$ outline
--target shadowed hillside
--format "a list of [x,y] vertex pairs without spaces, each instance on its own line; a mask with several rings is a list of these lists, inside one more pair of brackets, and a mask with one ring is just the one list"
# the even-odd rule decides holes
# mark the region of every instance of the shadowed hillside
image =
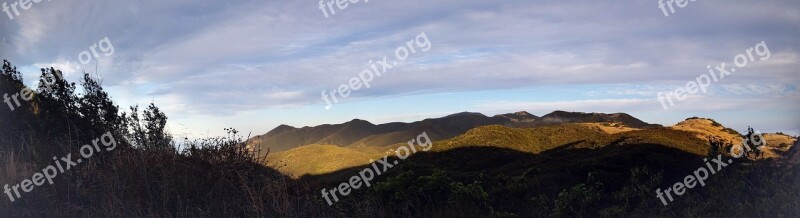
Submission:
[[[535,155],[510,149],[485,146],[467,147],[437,152],[421,153],[403,161],[400,165],[376,179],[372,188],[358,191],[337,203],[340,208],[349,208],[348,213],[357,214],[364,213],[359,207],[384,207],[401,216],[421,216],[425,214],[458,214],[469,217],[509,216],[514,217],[682,217],[702,214],[715,217],[755,217],[765,214],[798,214],[797,183],[800,178],[800,170],[796,165],[786,171],[770,167],[768,163],[735,164],[707,181],[708,186],[689,190],[686,194],[666,208],[656,196],[654,190],[667,187],[703,165],[703,156],[656,144],[613,144],[599,148],[575,148],[573,144],[565,144]],[[326,175],[302,177],[303,181],[311,182],[321,188],[333,187],[369,166],[352,167]],[[731,208],[727,205],[742,205]]]

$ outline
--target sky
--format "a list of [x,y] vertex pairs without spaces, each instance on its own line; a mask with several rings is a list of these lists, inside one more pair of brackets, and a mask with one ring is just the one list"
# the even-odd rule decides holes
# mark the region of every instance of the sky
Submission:
[[[588,112],[628,113],[647,122],[671,125],[693,116],[712,118],[726,126],[743,132],[749,125],[760,131],[800,134],[800,97],[798,73],[800,66],[800,2],[793,0],[690,1],[685,7],[659,8],[659,1],[520,0],[492,1],[436,0],[354,0],[343,9],[328,1],[203,1],[173,0],[169,1],[121,0],[102,1],[44,0],[22,9],[16,0],[0,0],[11,9],[0,15],[0,57],[18,66],[28,84],[34,85],[41,67],[62,68],[68,80],[77,81],[85,71],[98,77],[119,107],[154,103],[168,114],[170,131],[177,136],[192,138],[223,135],[227,126],[258,136],[283,123],[297,127],[344,122],[357,118],[377,123],[400,121],[409,122],[467,111],[492,115],[525,110],[540,116],[556,110]],[[329,108],[321,93],[330,93],[379,63],[386,57],[395,61],[399,46],[413,53],[357,90],[352,90]],[[741,66],[705,86],[706,92],[699,91],[676,100],[668,107],[657,97],[688,85],[725,62],[730,70],[739,56]]]

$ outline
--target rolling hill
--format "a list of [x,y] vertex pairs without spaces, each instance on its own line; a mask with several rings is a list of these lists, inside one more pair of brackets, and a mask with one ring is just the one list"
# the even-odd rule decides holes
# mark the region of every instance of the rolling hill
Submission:
[[369,164],[371,160],[377,159],[382,154],[378,152],[369,150],[359,151],[354,149],[330,145],[322,145],[315,144],[304,146],[283,152],[278,152],[271,154],[267,157],[268,164],[267,165],[277,170],[285,175],[296,178],[305,175],[316,175],[334,172],[341,169]]
[[556,111],[543,116],[535,121],[525,124],[518,125],[518,127],[529,127],[542,126],[567,123],[621,123],[629,127],[638,128],[652,128],[661,127],[661,125],[647,123],[636,118],[628,114],[622,113],[607,114],[601,113],[565,112],[567,111]]
[[352,144],[359,145],[382,146],[398,143],[407,140],[406,136],[411,134],[415,135],[420,134],[414,131],[422,129],[430,129],[431,137],[439,139],[443,137],[451,137],[462,133],[470,129],[482,125],[501,124],[507,120],[488,117],[481,114],[461,113],[440,118],[430,119],[412,123],[391,123],[376,125],[366,121],[357,119],[341,124],[332,125],[328,124],[312,127],[295,128],[288,126],[280,126],[264,135],[256,136],[249,140],[248,144],[255,149],[265,150],[269,149],[273,152],[279,152],[306,145],[317,144],[334,145],[344,147]]
[[540,117],[522,111],[489,117],[479,113],[466,112],[454,114],[439,118],[426,119],[421,121],[409,123],[389,123],[376,125],[364,120],[355,119],[341,124],[329,124],[312,127],[297,128],[283,124],[263,135],[256,136],[247,141],[251,150],[279,152],[311,144],[330,145],[345,147],[358,147],[385,146],[404,142],[424,131],[434,140],[450,139],[476,127],[491,125],[501,125],[513,127],[536,127],[567,123],[587,123],[612,122],[635,128],[652,128],[661,126],[646,123],[627,114],[621,113],[610,114],[570,112],[558,111]]

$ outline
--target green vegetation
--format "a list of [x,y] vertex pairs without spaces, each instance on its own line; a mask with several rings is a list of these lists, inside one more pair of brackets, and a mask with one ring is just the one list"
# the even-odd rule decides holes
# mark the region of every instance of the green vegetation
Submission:
[[[709,178],[706,186],[692,189],[668,206],[664,206],[655,195],[655,190],[682,178],[696,165],[702,165],[697,156],[655,146],[633,152],[622,151],[633,150],[633,146],[621,149],[605,149],[573,155],[544,152],[541,157],[524,155],[503,155],[498,151],[491,152],[483,148],[470,148],[460,151],[450,151],[445,154],[432,154],[428,157],[417,157],[368,190],[350,197],[336,206],[346,213],[367,216],[374,215],[377,211],[362,208],[381,208],[377,214],[386,213],[402,217],[463,212],[470,217],[674,217],[698,216],[725,217],[790,216],[799,212],[798,188],[796,184],[800,176],[796,167],[786,170],[774,167],[767,163],[736,164]],[[473,171],[457,165],[462,161],[467,161],[480,155],[490,160],[477,160],[480,164],[511,158],[509,163]],[[578,163],[552,163],[552,159],[561,159],[567,156],[573,157],[572,161]],[[600,164],[588,160],[601,156]],[[438,160],[453,157],[456,163],[446,164],[451,160]],[[612,167],[607,163],[619,163]],[[671,169],[664,166],[673,166],[678,169]]]
[[407,171],[376,185],[371,189],[369,189],[367,197],[372,201],[385,205],[392,205],[389,208],[393,214],[406,214],[410,212],[414,215],[423,215],[426,210],[432,210],[435,208],[427,208],[420,210],[419,206],[424,205],[450,207],[458,206],[463,207],[470,207],[483,210],[488,210],[488,195],[478,183],[473,183],[465,185],[461,182],[454,181],[450,178],[442,171],[436,171],[432,174],[428,176],[418,176],[412,171]]

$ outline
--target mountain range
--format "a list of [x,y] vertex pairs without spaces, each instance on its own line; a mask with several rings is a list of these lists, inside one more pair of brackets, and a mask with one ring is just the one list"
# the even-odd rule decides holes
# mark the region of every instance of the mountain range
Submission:
[[[717,159],[732,165],[708,179],[708,186],[694,189],[671,207],[708,209],[740,204],[742,199],[752,202],[770,202],[752,206],[760,211],[737,211],[726,215],[743,214],[750,216],[775,213],[797,214],[791,210],[796,203],[797,183],[797,164],[800,160],[797,138],[780,133],[763,133],[766,146],[742,158],[732,157],[728,151],[734,145],[741,145],[744,135],[712,119],[692,117],[670,126],[650,124],[624,113],[609,114],[556,111],[540,117],[523,111],[492,116],[466,112],[409,123],[374,124],[358,119],[341,124],[297,128],[284,125],[249,141],[250,149],[270,149],[263,163],[285,176],[312,186],[312,190],[324,190],[352,183],[354,177],[382,165],[384,170],[371,181],[373,188],[356,190],[337,204],[360,208],[367,199],[382,199],[388,205],[398,205],[399,210],[430,205],[444,205],[448,202],[472,202],[452,210],[467,218],[483,210],[507,212],[508,217],[624,217],[627,212],[636,217],[648,217],[659,208],[665,208],[653,190],[669,188],[677,181],[685,181],[686,175]],[[427,133],[433,142],[429,150],[419,150],[404,159],[395,155],[421,132]],[[600,211],[601,216],[591,216],[581,211]],[[393,163],[391,169],[380,163]]]
[[333,145],[342,147],[359,146],[385,146],[404,142],[424,131],[428,133],[432,140],[440,140],[452,138],[479,126],[496,125],[524,128],[570,123],[598,123],[602,122],[615,123],[620,123],[633,128],[655,128],[661,126],[656,124],[650,124],[624,113],[607,114],[558,111],[539,117],[524,111],[514,113],[502,114],[490,117],[480,113],[462,112],[439,118],[427,119],[420,121],[409,123],[396,122],[377,125],[364,120],[356,119],[340,124],[328,124],[311,127],[298,128],[286,125],[281,125],[263,135],[258,135],[247,141],[250,148],[260,151],[280,152],[303,146],[315,144],[322,145]]
[[[539,117],[523,111],[489,117],[483,114],[466,112],[409,123],[391,123],[375,125],[367,121],[357,119],[341,124],[298,128],[282,125],[263,135],[255,137],[248,141],[251,149],[262,151],[270,150],[266,160],[283,174],[295,177],[325,174],[352,167],[369,164],[373,160],[394,153],[395,149],[425,131],[435,143],[431,152],[446,152],[466,148],[481,148],[502,149],[534,155],[554,149],[593,149],[611,146],[644,145],[656,145],[665,149],[676,149],[689,155],[704,156],[710,151],[709,137],[719,138],[730,144],[740,144],[741,134],[710,119],[702,118],[690,118],[667,128],[657,124],[650,124],[624,113],[609,114],[556,111]],[[763,158],[777,158],[790,149],[796,139],[778,134],[765,134],[771,143]]]

